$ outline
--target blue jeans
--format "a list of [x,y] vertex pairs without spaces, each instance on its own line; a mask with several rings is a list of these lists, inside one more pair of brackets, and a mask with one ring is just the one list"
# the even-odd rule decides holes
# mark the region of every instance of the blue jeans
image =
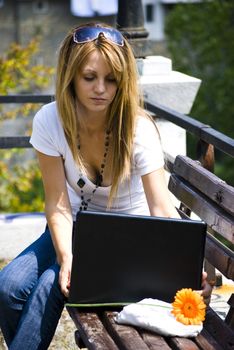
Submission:
[[56,255],[48,227],[43,234],[0,272],[0,325],[6,342],[10,350],[34,350],[38,349],[42,350],[47,349],[53,337],[64,306],[65,298],[60,289],[58,282],[59,266],[56,262]]

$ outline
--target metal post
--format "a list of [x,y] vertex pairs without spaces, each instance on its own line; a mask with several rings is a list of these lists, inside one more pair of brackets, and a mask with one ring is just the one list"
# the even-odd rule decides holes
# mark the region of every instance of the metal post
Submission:
[[129,41],[132,46],[134,51],[135,57],[144,57],[152,54],[152,50],[151,47],[150,42],[147,38],[149,33],[144,27],[144,19],[143,8],[141,0],[119,0],[118,4],[117,27],[122,33]]
[[20,33],[19,35],[20,29],[19,12],[19,5],[18,0],[17,0],[13,2],[13,10],[14,24],[13,22],[14,28],[14,39],[15,43],[20,43]]

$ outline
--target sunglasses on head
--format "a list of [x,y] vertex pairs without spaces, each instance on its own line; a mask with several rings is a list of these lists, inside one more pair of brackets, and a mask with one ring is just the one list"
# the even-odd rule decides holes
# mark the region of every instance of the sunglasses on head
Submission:
[[76,30],[73,34],[73,41],[76,43],[80,44],[96,40],[99,36],[101,34],[108,40],[109,40],[113,43],[119,46],[124,46],[124,40],[122,35],[117,29],[105,27],[97,26],[92,26],[94,27],[89,26],[85,27],[86,26],[76,29]]

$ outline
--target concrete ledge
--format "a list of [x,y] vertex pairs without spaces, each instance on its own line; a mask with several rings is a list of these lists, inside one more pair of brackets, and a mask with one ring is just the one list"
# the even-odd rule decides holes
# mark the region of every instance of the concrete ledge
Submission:
[[46,223],[45,215],[42,213],[32,213],[24,214],[19,213],[13,214],[0,215],[0,259],[11,259],[18,255],[25,248],[41,235],[44,231]]

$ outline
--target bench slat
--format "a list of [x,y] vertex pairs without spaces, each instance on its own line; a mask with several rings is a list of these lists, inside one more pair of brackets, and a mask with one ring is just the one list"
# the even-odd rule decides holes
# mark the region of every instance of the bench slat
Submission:
[[169,345],[173,348],[171,349],[182,350],[200,350],[198,346],[190,339],[186,338],[172,337],[173,338],[169,338]]
[[137,331],[137,330],[131,327],[130,326],[117,324],[114,320],[114,313],[112,312],[105,312],[103,321],[104,321],[106,327],[120,349],[127,350],[134,350],[138,349],[145,350],[149,350],[148,346],[146,345],[141,337]]
[[219,344],[213,339],[207,331],[203,329],[201,333],[195,338],[195,341],[201,349],[208,350],[223,350]]
[[118,350],[118,348],[104,327],[101,321],[96,313],[92,312],[78,312],[78,309],[73,307],[67,307],[67,309],[74,322],[80,333],[82,339],[86,347],[90,350]]
[[230,308],[228,314],[226,316],[225,321],[231,328],[232,329],[234,330],[234,292],[229,299],[228,302],[228,303],[230,306]]
[[234,195],[234,187],[230,186],[216,176],[200,165],[200,163],[189,158],[185,156],[177,156],[173,168],[173,172],[182,177],[197,188],[209,198],[215,202],[221,207],[230,213],[234,215],[234,203],[233,199]]
[[214,338],[221,347],[222,349],[229,350],[233,350],[234,348],[234,331],[229,328],[217,314],[210,308],[208,308],[206,314],[206,318],[204,323],[204,327],[207,332]]
[[207,236],[205,250],[205,256],[208,261],[220,271],[223,275],[229,279],[234,279],[234,252],[233,252],[225,246],[214,237],[208,233]]
[[170,348],[163,337],[154,333],[152,333],[148,331],[139,329],[139,333],[140,333],[145,343],[146,343],[150,350],[171,350],[171,346]]
[[232,243],[234,243],[234,221],[233,216],[227,213],[216,204],[210,200],[204,195],[199,191],[189,184],[182,178],[172,173],[168,186],[170,191],[184,204],[196,214],[209,225],[212,229],[220,234]]

